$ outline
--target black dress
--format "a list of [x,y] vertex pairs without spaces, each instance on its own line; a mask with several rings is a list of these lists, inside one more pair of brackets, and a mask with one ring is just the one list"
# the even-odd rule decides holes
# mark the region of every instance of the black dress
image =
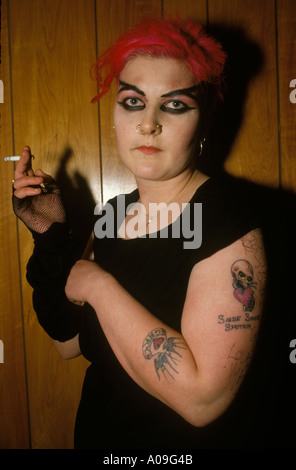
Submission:
[[[168,237],[162,238],[163,231],[157,232],[155,237],[145,236],[137,239],[123,240],[117,237],[116,228],[109,238],[94,238],[95,260],[105,269],[111,272],[120,283],[153,314],[175,330],[180,331],[181,316],[190,274],[195,264],[232,243],[253,229],[262,225],[268,251],[269,285],[267,300],[256,351],[247,375],[235,399],[223,415],[204,428],[195,428],[173,411],[145,392],[131,379],[118,362],[104,335],[94,310],[88,305],[80,307],[68,301],[64,289],[70,268],[80,255],[68,225],[55,223],[43,234],[34,234],[35,247],[27,266],[27,278],[33,289],[33,304],[39,322],[51,338],[64,342],[78,334],[82,353],[91,363],[86,372],[75,428],[74,439],[76,449],[254,449],[295,448],[295,406],[294,402],[295,380],[295,364],[289,363],[289,341],[295,337],[295,310],[293,290],[287,287],[295,277],[285,269],[289,264],[292,273],[294,264],[290,262],[292,244],[284,241],[294,237],[294,232],[289,231],[289,237],[283,237],[287,232],[282,221],[286,220],[281,199],[271,197],[270,191],[260,200],[256,191],[252,193],[239,181],[217,177],[208,180],[199,188],[188,206],[190,216],[184,211],[181,216],[193,223],[194,203],[202,203],[202,238],[200,247],[184,249],[184,236],[174,238],[174,224],[168,227]],[[139,194],[135,191],[125,197],[126,206],[135,202]],[[118,197],[109,202],[114,209],[114,216],[116,221]],[[279,297],[280,285],[285,296]],[[102,221],[103,213],[97,218]]]
[[[250,400],[250,390],[246,391],[248,399],[244,394],[245,385],[227,412],[219,419],[204,428],[197,428],[188,423],[173,411],[141,389],[124,370],[114,355],[105,337],[95,312],[89,307],[85,312],[79,333],[79,340],[82,353],[91,363],[86,373],[80,405],[78,410],[75,431],[75,448],[111,449],[164,449],[228,448],[248,446],[246,439],[254,425],[253,421],[256,410],[254,399]],[[123,287],[161,321],[180,332],[181,317],[190,273],[195,264],[232,243],[259,225],[258,219],[251,204],[244,200],[238,187],[216,178],[210,178],[198,189],[185,210],[189,210],[192,217],[186,220],[193,220],[194,203],[202,203],[202,242],[199,248],[184,248],[184,237],[173,238],[173,225],[179,222],[182,227],[182,219],[186,216],[185,212],[169,227],[168,238],[162,238],[160,230],[155,237],[144,236],[139,238],[124,240],[116,236],[116,223],[114,237],[95,239],[94,248],[96,262],[115,277]],[[139,192],[135,191],[125,197],[126,206],[137,201]],[[114,207],[114,216],[117,221],[117,207],[118,197],[108,202]],[[256,398],[259,394],[257,381]]]

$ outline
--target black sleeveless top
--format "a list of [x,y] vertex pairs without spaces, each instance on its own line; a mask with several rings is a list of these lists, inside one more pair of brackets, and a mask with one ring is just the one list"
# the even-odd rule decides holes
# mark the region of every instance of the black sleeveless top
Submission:
[[[167,238],[162,237],[161,230],[152,237],[147,235],[139,238],[124,240],[118,237],[116,231],[121,221],[117,222],[119,197],[109,201],[114,210],[114,237],[96,238],[94,243],[95,261],[117,279],[125,289],[148,309],[153,314],[175,330],[180,331],[181,317],[191,270],[200,261],[232,243],[259,225],[258,219],[254,212],[254,208],[244,196],[235,182],[231,184],[219,178],[210,178],[199,187],[189,204],[178,219],[168,227]],[[250,428],[255,405],[247,402],[242,390],[227,411],[214,422],[204,428],[197,428],[191,425],[173,411],[141,389],[124,370],[114,355],[104,335],[94,311],[90,308],[85,311],[84,321],[79,334],[80,345],[82,353],[91,363],[86,374],[75,426],[75,448],[111,449],[190,449],[236,447],[244,446],[244,437]],[[195,248],[184,248],[184,241],[188,241],[188,236],[173,237],[174,224],[179,223],[182,228],[182,220],[194,221],[194,203],[202,203],[202,237],[200,246]],[[136,190],[125,197],[125,207],[139,199]]]

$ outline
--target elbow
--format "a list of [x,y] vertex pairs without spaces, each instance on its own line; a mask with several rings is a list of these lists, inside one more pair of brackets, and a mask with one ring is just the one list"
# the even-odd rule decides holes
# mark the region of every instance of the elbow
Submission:
[[200,410],[200,408],[197,412],[197,410],[192,410],[191,412],[181,413],[180,414],[185,421],[186,421],[193,426],[198,428],[202,428],[205,427],[217,419],[222,413],[213,413],[212,410]]
[[78,340],[78,335],[71,340],[65,341],[67,342],[62,342],[55,340],[53,340],[54,345],[61,358],[66,359],[64,360],[69,360],[79,356],[81,353]]
[[192,402],[185,407],[182,407],[182,409],[176,410],[184,420],[190,424],[195,427],[201,428],[205,427],[213,422],[221,416],[227,410],[231,403],[231,399],[226,400],[225,397],[219,397],[221,398],[212,401],[204,402]]
[[58,350],[59,355],[62,359],[66,360],[70,360],[75,358],[79,356],[81,354],[75,354],[75,355],[70,353],[70,352]]
[[209,419],[209,417],[201,414],[191,414],[190,416],[184,415],[183,418],[190,424],[195,427],[200,428],[206,427],[207,425],[211,423],[214,419]]

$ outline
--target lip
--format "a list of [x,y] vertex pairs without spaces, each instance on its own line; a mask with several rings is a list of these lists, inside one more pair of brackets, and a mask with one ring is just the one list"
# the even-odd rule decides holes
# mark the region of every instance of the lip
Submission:
[[145,154],[152,154],[157,153],[161,151],[162,150],[156,147],[150,146],[143,145],[145,146],[143,146],[137,147],[136,150],[138,150]]

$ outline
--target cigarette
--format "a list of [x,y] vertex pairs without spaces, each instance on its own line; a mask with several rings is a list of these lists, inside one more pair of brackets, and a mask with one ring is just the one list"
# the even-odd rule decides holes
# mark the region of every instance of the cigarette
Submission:
[[19,161],[21,157],[19,156],[7,156],[6,158],[5,156],[3,160],[6,161]]

